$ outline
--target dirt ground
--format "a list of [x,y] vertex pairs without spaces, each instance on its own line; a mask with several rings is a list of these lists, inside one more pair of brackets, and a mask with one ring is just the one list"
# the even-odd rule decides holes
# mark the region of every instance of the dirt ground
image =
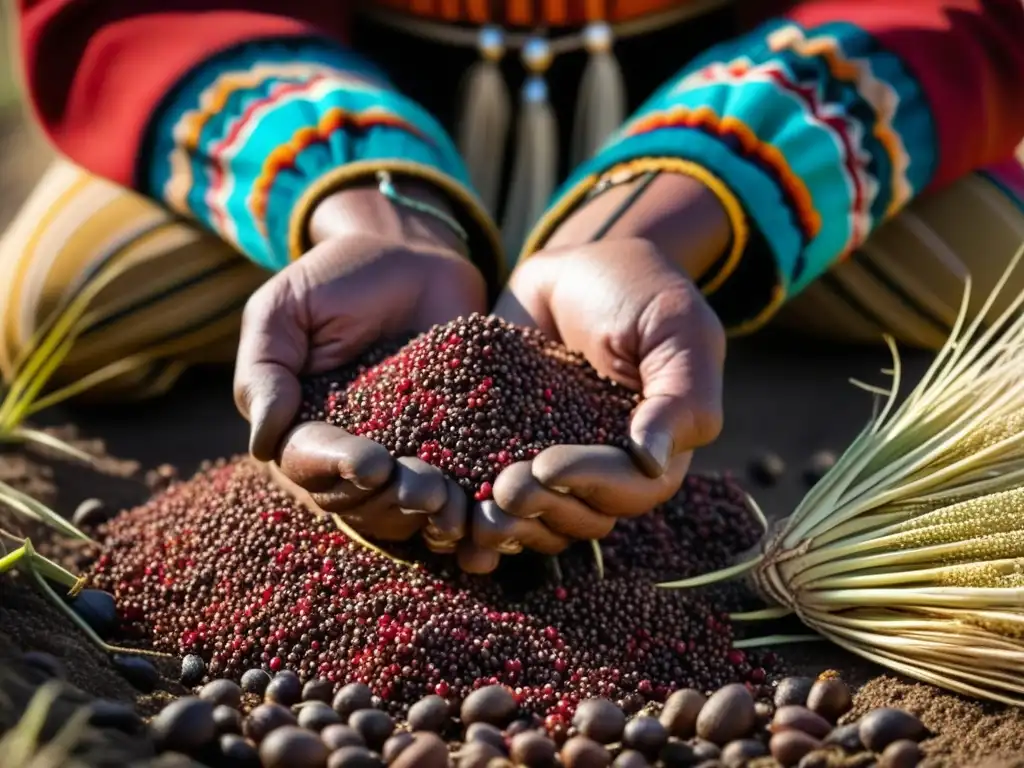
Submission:
[[[827,345],[778,337],[770,333],[732,345],[727,368],[726,406],[727,424],[723,438],[696,458],[695,470],[734,470],[742,478],[752,457],[768,449],[782,456],[788,469],[775,487],[755,490],[757,500],[771,517],[789,512],[807,488],[803,475],[815,450],[841,450],[870,414],[870,398],[846,383],[847,376],[867,378],[889,362],[881,349],[841,349]],[[70,433],[92,441],[89,445],[123,461],[106,462],[108,474],[25,456],[17,452],[0,452],[0,479],[20,485],[68,515],[85,499],[98,498],[114,508],[128,507],[147,497],[146,472],[171,464],[183,474],[191,473],[202,460],[237,453],[245,447],[245,428],[231,404],[229,371],[203,370],[190,373],[171,395],[154,403],[85,410],[63,409],[44,415],[46,425],[73,425]],[[938,736],[929,743],[929,765],[956,766],[985,765],[1024,766],[1024,713],[984,705],[885,674],[825,643],[778,649],[793,671],[814,674],[832,667],[859,687],[857,711],[884,704],[902,706],[917,712]],[[0,581],[0,660],[19,650],[46,650],[66,662],[72,680],[89,693],[116,699],[135,700],[144,713],[181,689],[168,679],[164,691],[141,697],[113,670],[105,656],[93,648],[65,618],[16,577]],[[48,157],[36,136],[17,129],[10,109],[0,111],[0,229],[7,223]],[[923,369],[924,357],[910,354],[906,361],[908,381]]]

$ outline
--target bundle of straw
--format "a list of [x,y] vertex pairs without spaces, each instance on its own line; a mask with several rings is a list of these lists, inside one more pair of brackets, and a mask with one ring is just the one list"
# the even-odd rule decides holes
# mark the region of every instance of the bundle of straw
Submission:
[[[734,617],[740,619],[768,619],[794,613],[810,628],[846,649],[905,675],[971,696],[1024,706],[1024,318],[1021,294],[997,317],[992,306],[1024,255],[1022,247],[974,321],[967,322],[969,284],[953,333],[915,389],[898,405],[901,371],[895,344],[887,338],[894,359],[889,390],[867,387],[877,394],[875,415],[834,467],[769,536],[758,557],[724,571],[661,586],[681,588],[710,583],[745,573],[751,574],[760,592],[779,607]],[[744,641],[748,647],[787,639],[776,637]]]

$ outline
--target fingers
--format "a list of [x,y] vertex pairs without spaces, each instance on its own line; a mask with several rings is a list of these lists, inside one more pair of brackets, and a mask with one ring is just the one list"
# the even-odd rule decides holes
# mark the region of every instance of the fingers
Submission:
[[[608,519],[641,515],[670,499],[678,490],[689,467],[691,456],[690,451],[669,457],[665,471],[656,477],[649,477],[639,470],[629,454],[620,449],[609,446],[578,446],[562,445],[547,448],[532,460],[531,474],[537,486],[568,494],[581,500],[580,505],[593,508],[601,519]],[[497,499],[498,487],[496,482],[494,495]],[[544,521],[551,524],[546,515]],[[533,502],[525,501],[526,506]]]
[[289,479],[312,493],[338,495],[340,499],[349,498],[357,501],[382,488],[390,479],[395,463],[385,447],[370,440],[352,435],[342,428],[320,422],[300,424],[290,432],[284,441],[279,459],[280,468]]
[[259,288],[248,301],[243,315],[233,388],[236,406],[251,425],[250,452],[259,461],[270,461],[275,457],[280,441],[293,422],[301,402],[301,388],[297,377],[306,359],[308,345],[305,331],[296,320],[296,309],[287,279],[279,275]]
[[396,476],[394,481],[398,506],[406,513],[437,513],[444,506],[448,496],[448,490],[444,475],[440,469],[414,457],[403,457],[396,461]]
[[483,575],[495,571],[500,561],[500,555],[497,551],[479,546],[470,539],[465,539],[459,544],[456,555],[459,567],[466,573]]
[[519,462],[509,466],[500,473],[494,484],[493,494],[496,504],[509,515],[523,519],[542,518],[545,526],[558,534],[575,539],[601,539],[614,528],[615,519],[590,508],[574,495],[558,491],[538,479],[531,462]]
[[429,518],[424,533],[424,538],[429,548],[436,552],[445,553],[454,551],[457,543],[465,536],[469,503],[468,497],[461,487],[451,479],[446,479],[446,500],[440,511]]
[[[653,478],[666,471],[671,457],[708,444],[717,438],[722,428],[722,379],[725,351],[725,338],[720,324],[700,296],[687,297],[669,296],[652,304],[641,323],[642,351],[639,367],[643,399],[634,412],[630,426],[630,435],[634,454],[644,471]],[[690,286],[686,290],[696,294],[696,289]]]
[[507,514],[493,501],[485,501],[475,506],[472,524],[472,540],[479,546],[495,550],[503,554],[517,554],[525,547],[541,553],[551,555],[560,553],[570,545],[570,539],[553,531],[539,519],[526,519],[514,517]]

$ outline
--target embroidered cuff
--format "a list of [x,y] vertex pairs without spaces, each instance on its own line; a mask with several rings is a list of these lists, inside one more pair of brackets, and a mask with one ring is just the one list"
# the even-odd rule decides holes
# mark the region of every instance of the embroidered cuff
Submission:
[[780,306],[860,244],[876,226],[899,210],[930,181],[937,163],[934,122],[920,87],[896,56],[880,48],[872,37],[853,25],[833,23],[807,30],[790,21],[778,21],[708,52],[660,89],[563,188],[538,237],[547,237],[559,215],[609,168],[643,159],[657,163],[668,157],[686,161],[717,180],[742,206],[750,231],[740,260],[724,267],[710,300],[734,333],[748,332],[765,323]]
[[370,63],[328,41],[316,40],[254,42],[214,56],[171,92],[150,127],[141,188],[179,213],[196,219],[258,264],[279,271],[308,248],[305,230],[313,208],[324,196],[345,185],[371,178],[378,169],[430,181],[448,196],[470,237],[471,252],[492,286],[499,281],[503,271],[496,230],[469,185],[468,174],[450,138],[427,112],[388,85],[386,78]]

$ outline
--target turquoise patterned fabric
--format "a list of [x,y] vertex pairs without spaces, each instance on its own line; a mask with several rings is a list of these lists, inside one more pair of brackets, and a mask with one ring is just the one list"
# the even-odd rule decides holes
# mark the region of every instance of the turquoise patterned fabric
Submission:
[[152,121],[139,175],[139,189],[180,213],[194,218],[266,269],[279,270],[289,262],[288,234],[291,217],[299,198],[324,174],[350,162],[396,160],[430,167],[469,187],[469,177],[454,145],[439,123],[415,103],[394,90],[380,71],[365,59],[326,40],[259,40],[217,55],[192,72],[168,97]]
[[897,212],[930,182],[938,162],[936,127],[921,88],[897,57],[880,47],[872,36],[852,24],[832,23],[809,29],[784,19],[772,22],[746,35],[709,50],[656,92],[594,158],[578,169],[555,198],[563,196],[591,176],[630,160],[655,157],[681,158],[700,164],[722,179],[739,199],[757,236],[750,242],[767,244],[768,254],[746,254],[744,258],[771,258],[775,273],[788,297],[794,295],[863,242],[873,229]]

